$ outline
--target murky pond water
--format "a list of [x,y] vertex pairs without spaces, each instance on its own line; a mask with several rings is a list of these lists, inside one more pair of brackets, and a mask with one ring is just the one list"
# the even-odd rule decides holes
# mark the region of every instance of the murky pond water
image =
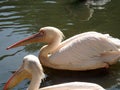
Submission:
[[[63,32],[66,37],[66,39],[76,34],[88,31],[97,31],[103,33],[108,33],[115,37],[120,38],[120,0],[0,0],[0,54],[0,90],[2,90],[3,87],[7,79],[12,75],[12,71],[14,71],[21,65],[23,57],[28,54],[33,54],[37,56],[39,51],[39,48],[44,44],[34,44],[17,48],[9,50],[6,50],[6,47],[17,41],[38,31],[40,27],[47,26],[52,26],[57,27],[63,31]],[[44,68],[47,77],[43,83],[42,82],[42,86],[46,86],[55,84],[60,83],[74,81],[82,81],[91,82],[99,84],[105,88],[109,90],[120,90],[120,62],[118,62],[118,63],[112,66],[111,67],[111,68],[107,70],[103,69],[83,72],[61,71]],[[28,85],[28,81],[25,81],[21,83],[21,84],[14,88],[14,90],[25,90]]]

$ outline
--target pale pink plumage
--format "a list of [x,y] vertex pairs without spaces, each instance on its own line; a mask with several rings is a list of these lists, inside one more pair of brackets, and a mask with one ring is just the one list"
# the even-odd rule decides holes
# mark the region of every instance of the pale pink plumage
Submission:
[[100,33],[94,32],[87,32],[75,36],[61,43],[64,44],[64,43],[66,44],[55,53],[50,56],[49,58],[49,62],[54,65],[55,65],[61,69],[62,67],[62,69],[79,70],[85,70],[99,68],[104,68],[106,65],[106,63],[109,64],[115,63],[119,58],[120,56],[120,54],[113,54],[109,56],[105,57],[102,56],[102,53],[106,52],[117,51],[119,52],[118,49],[114,43],[106,37],[106,35]]
[[109,34],[102,34],[94,31],[82,33],[74,36],[62,42],[61,42],[63,38],[64,35],[63,34],[60,30],[54,27],[42,27],[39,32],[36,34],[18,42],[14,44],[7,48],[8,49],[24,45],[37,42],[45,42],[49,44],[44,46],[40,49],[39,58],[40,60],[43,65],[48,67],[56,69],[73,70],[88,70],[102,68],[108,68],[110,64],[111,65],[117,62],[117,61],[120,57],[120,53],[119,49],[120,45],[120,40],[116,38],[111,37]]

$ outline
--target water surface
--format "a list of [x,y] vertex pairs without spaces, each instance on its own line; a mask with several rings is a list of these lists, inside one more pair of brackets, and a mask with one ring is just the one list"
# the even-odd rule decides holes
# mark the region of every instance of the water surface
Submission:
[[[34,44],[17,48],[9,50],[6,50],[6,47],[19,40],[34,33],[38,32],[39,28],[43,27],[44,26],[53,26],[58,28],[63,32],[66,37],[65,39],[66,39],[76,34],[88,31],[97,31],[103,33],[108,33],[117,38],[120,38],[120,34],[119,36],[120,30],[120,0],[88,0],[34,0],[0,0],[0,54],[0,90],[2,90],[3,87],[8,78],[12,75],[12,72],[16,70],[21,64],[22,63],[22,59],[25,55],[30,54],[38,55],[39,49],[43,44]],[[112,66],[111,67],[111,68],[107,70],[103,69],[90,71],[81,72],[63,71],[54,70],[46,68],[44,68],[47,77],[43,83],[42,82],[42,86],[46,86],[55,84],[60,83],[74,81],[82,81],[91,82],[99,84],[105,88],[109,90],[120,90],[120,69],[119,71],[120,62],[118,62],[118,63]],[[27,87],[29,82],[28,81],[24,81],[18,86],[13,89],[16,90],[23,90]]]

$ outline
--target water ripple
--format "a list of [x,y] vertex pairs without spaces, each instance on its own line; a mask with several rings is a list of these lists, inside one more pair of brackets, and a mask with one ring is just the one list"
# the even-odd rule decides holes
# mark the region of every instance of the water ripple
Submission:
[[0,0],[0,4],[1,3],[7,2],[7,0]]
[[1,18],[0,19],[1,20],[6,20],[7,19],[8,20],[13,19],[17,19],[23,17],[21,16],[9,16],[11,17]]
[[0,9],[0,10],[11,9],[16,7],[14,6],[2,6]]
[[56,1],[52,1],[48,0],[50,1],[45,1],[42,3],[46,3],[53,4],[58,3]]
[[1,60],[2,60],[7,57],[13,56],[18,53],[24,50],[22,49],[23,50],[18,50],[18,51],[12,54],[6,55],[1,56],[0,59]]
[[18,13],[14,11],[10,11],[12,12],[2,12],[1,11],[0,16],[8,16]]

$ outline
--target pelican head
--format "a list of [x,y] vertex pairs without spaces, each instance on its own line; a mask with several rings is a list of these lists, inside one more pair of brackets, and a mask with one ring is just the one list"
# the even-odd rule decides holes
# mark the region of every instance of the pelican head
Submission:
[[61,43],[61,39],[62,40],[64,36],[62,32],[57,28],[49,26],[45,27],[44,27],[39,30],[39,32],[35,34],[24,39],[19,41],[12,45],[7,48],[7,50],[13,48],[17,47],[22,46],[33,43],[42,42],[50,44],[55,41],[60,41]]
[[4,90],[6,90],[10,89],[14,87],[18,84],[23,80],[27,78],[31,79],[32,78],[35,76],[36,78],[38,74],[38,77],[40,77],[40,81],[39,78],[37,78],[40,82],[42,78],[43,80],[44,76],[43,69],[40,63],[38,58],[36,56],[32,55],[28,55],[26,56],[25,56],[23,60],[23,64],[21,66],[13,75],[7,82],[4,87]]

